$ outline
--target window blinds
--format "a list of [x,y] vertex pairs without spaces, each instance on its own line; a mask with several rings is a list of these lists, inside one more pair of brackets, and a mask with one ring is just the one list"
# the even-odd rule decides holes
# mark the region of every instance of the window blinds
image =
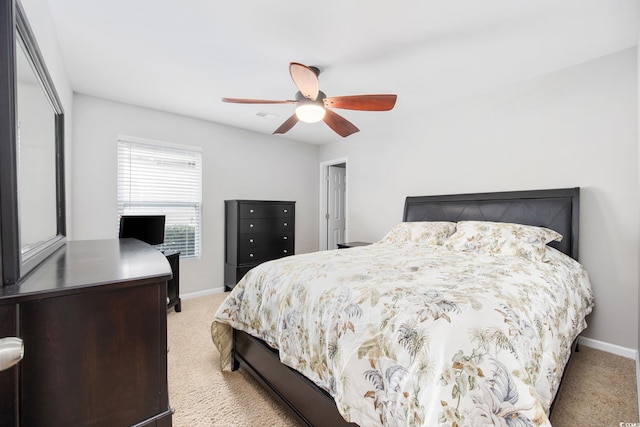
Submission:
[[160,248],[164,250],[176,250],[181,252],[181,257],[200,257],[200,245],[202,177],[202,152],[198,149],[189,149],[167,144],[130,138],[120,137],[118,141],[118,215],[165,215],[165,242]]

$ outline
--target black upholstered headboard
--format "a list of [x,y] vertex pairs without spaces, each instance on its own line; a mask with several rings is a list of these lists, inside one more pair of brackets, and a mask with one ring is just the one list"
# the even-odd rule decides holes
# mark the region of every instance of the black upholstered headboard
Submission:
[[563,238],[561,242],[553,242],[548,244],[578,260],[579,219],[579,187],[562,189],[484,193],[435,196],[406,197],[403,221],[445,221],[478,220],[515,223],[546,227],[562,234]]

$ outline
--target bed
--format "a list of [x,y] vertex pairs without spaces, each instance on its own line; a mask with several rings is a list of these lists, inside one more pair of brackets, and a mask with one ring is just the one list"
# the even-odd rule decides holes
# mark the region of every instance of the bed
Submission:
[[259,265],[240,281],[217,312],[212,325],[212,338],[221,353],[223,369],[245,369],[287,405],[304,425],[352,425],[346,418],[360,425],[550,425],[548,417],[578,335],[586,326],[585,318],[594,303],[586,272],[578,262],[579,188],[547,190],[415,197],[406,197],[402,223],[395,227],[380,241],[369,246],[298,255]]

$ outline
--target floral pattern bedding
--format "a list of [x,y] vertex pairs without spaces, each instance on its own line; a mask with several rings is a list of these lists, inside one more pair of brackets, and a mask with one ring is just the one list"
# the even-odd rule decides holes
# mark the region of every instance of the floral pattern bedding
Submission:
[[531,260],[524,257],[454,250],[444,245],[399,244],[391,237],[369,246],[298,255],[264,263],[254,268],[239,282],[219,309],[212,324],[212,338],[221,353],[224,370],[231,367],[231,328],[243,330],[263,340],[280,351],[281,362],[302,373],[332,395],[343,418],[363,426],[550,426],[547,414],[569,356],[571,343],[586,326],[585,317],[592,309],[593,299],[587,274],[581,265],[564,254],[548,247],[544,260]]

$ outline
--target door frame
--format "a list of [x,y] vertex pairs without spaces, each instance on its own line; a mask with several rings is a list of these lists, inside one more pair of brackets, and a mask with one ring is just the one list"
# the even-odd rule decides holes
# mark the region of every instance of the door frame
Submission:
[[345,241],[348,241],[348,211],[349,179],[347,179],[348,173],[348,158],[346,157],[325,161],[320,163],[320,171],[319,176],[320,182],[319,189],[320,187],[319,214],[319,250],[327,250],[327,220],[325,217],[328,207],[328,182],[326,178],[328,174],[329,167],[341,164],[345,164],[345,237]]

